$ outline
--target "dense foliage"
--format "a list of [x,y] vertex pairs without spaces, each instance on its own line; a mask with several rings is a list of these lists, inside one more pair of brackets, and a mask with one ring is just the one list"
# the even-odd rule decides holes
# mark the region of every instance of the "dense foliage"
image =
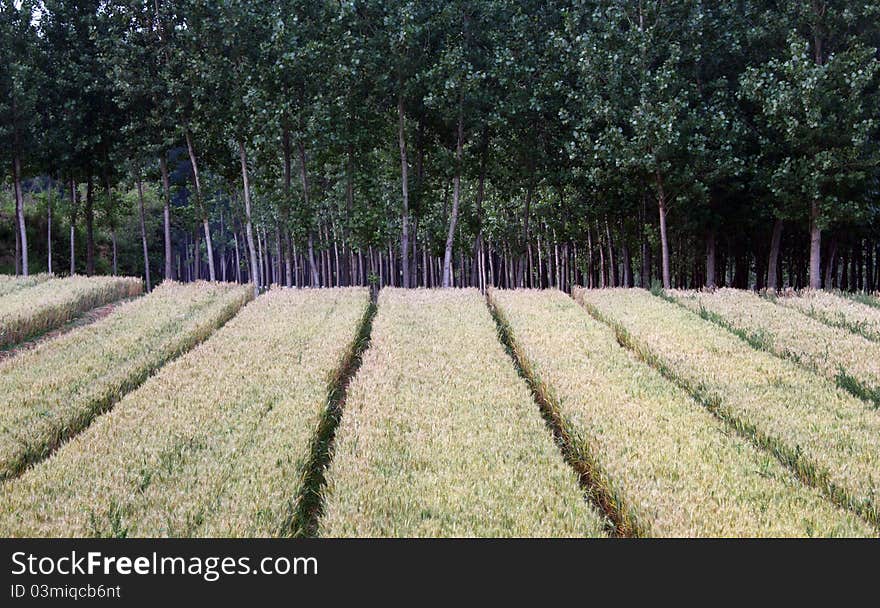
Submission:
[[[0,161],[6,180],[0,203],[0,265],[19,271],[146,273],[148,286],[162,278],[203,278],[316,286],[353,284],[514,286],[622,285],[800,287],[877,290],[880,278],[880,2],[836,0],[487,0],[482,2],[381,0],[119,0],[0,0]],[[51,257],[69,251],[69,265]]]

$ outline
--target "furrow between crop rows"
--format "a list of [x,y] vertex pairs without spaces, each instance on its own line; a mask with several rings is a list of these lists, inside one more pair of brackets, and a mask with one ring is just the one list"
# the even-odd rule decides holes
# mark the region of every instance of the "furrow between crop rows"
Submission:
[[373,319],[377,310],[375,302],[377,294],[371,290],[371,302],[361,322],[359,333],[336,377],[332,380],[328,394],[328,404],[320,423],[312,444],[309,461],[305,468],[306,472],[296,509],[291,512],[290,521],[284,525],[284,533],[296,536],[313,536],[317,534],[320,519],[324,512],[323,493],[326,486],[326,474],[332,459],[334,442],[339,423],[343,414],[349,385],[359,369],[362,362],[363,354],[369,346]]
[[325,512],[319,523],[319,536],[601,536],[606,522],[584,499],[574,472],[565,464],[524,385],[498,342],[492,319],[478,290],[418,290],[382,289],[369,345],[358,373],[349,387],[344,416],[338,428],[325,490]]
[[214,430],[208,441],[172,470],[159,472],[144,494],[127,507],[127,519],[132,522],[129,531],[138,536],[262,537],[291,535],[305,485],[310,475],[315,442],[319,440],[331,400],[354,351],[369,304],[367,289],[326,291],[277,291],[261,298],[260,303],[274,299],[259,324],[268,326],[260,332],[266,348],[277,348],[277,356],[258,361],[261,382],[222,408],[222,415],[210,423]]
[[876,493],[880,480],[880,418],[853,396],[791,362],[754,349],[742,339],[678,305],[653,296],[645,290],[591,290],[575,289],[574,296],[592,315],[612,326],[619,341],[690,392],[695,398],[753,442],[769,451],[798,474],[802,481],[823,491],[832,501],[857,513],[876,526],[880,523]]
[[608,523],[607,530],[610,535],[621,537],[637,537],[645,535],[644,530],[618,494],[597,461],[595,456],[573,432],[571,425],[562,417],[551,390],[542,382],[514,336],[512,328],[497,302],[497,290],[487,291],[487,303],[497,326],[500,339],[520,375],[528,385],[533,397],[554,437],[566,462],[572,467],[578,476],[585,495],[605,517]]
[[578,459],[584,464],[609,501],[623,530],[645,536],[861,536],[872,533],[872,528],[859,517],[826,501],[819,491],[806,487],[773,457],[730,432],[724,424],[694,401],[689,394],[620,346],[612,330],[583,312],[573,300],[558,291],[491,291],[490,299],[506,329],[514,354],[533,387],[554,414]]

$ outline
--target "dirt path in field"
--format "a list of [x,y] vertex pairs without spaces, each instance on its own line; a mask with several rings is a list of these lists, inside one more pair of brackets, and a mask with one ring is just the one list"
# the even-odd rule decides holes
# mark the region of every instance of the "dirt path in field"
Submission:
[[105,318],[117,308],[131,299],[125,299],[95,308],[82,314],[60,327],[4,349],[0,351],[0,364],[24,352],[32,350],[46,343],[77,328],[86,326]]

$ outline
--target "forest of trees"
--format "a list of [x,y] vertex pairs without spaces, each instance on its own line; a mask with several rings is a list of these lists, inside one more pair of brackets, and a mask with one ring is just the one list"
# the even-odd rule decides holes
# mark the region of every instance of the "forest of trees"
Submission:
[[880,271],[880,0],[284,0],[20,0],[0,0],[0,176],[0,271],[143,274],[149,287],[164,278],[230,280],[266,285],[327,286],[373,283],[402,286],[641,286],[878,289]]

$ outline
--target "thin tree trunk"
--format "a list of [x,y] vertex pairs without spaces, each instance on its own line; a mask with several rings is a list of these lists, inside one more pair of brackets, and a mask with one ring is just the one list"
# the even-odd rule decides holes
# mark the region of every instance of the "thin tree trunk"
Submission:
[[262,288],[265,284],[265,275],[262,242],[260,230],[257,230],[257,256],[258,264],[257,271],[258,279],[257,283]]
[[609,285],[616,288],[619,284],[618,279],[617,266],[615,258],[613,241],[607,216],[604,219],[606,236],[607,240],[608,256],[609,280]]
[[112,256],[113,270],[113,275],[116,276],[118,275],[118,253],[117,234],[116,227],[114,224],[111,228]]
[[818,201],[814,200],[811,204],[810,223],[810,245],[809,268],[809,285],[811,289],[821,289],[821,229],[819,225],[820,214]]
[[52,245],[52,196],[54,189],[54,185],[52,184],[50,178],[50,187],[47,194],[47,242],[48,254],[47,258],[48,264],[48,272],[51,276],[53,272]]
[[623,267],[623,286],[629,288],[634,287],[634,282],[631,256],[629,247],[625,240],[622,245]]
[[209,221],[202,194],[201,184],[196,156],[191,133],[188,129],[185,134],[186,142],[196,188],[197,206],[198,212],[201,216],[203,226],[206,245],[206,255],[208,259],[209,273],[210,281],[215,281],[216,277],[214,264],[212,242]]
[[[309,189],[306,152],[304,142],[300,139],[298,146],[300,161],[300,172],[304,201],[306,209],[310,209],[309,196]],[[311,287],[317,287],[320,285],[319,281],[318,270],[314,256],[314,245],[312,232],[310,228],[308,239],[308,256],[311,275]]]
[[282,284],[283,261],[282,252],[282,235],[280,225],[276,220],[275,231],[276,258],[277,266],[274,267],[274,274],[275,282],[280,285]]
[[605,258],[601,240],[601,234],[599,225],[597,220],[596,224],[597,240],[597,247],[599,255],[599,288],[606,288]]
[[137,181],[137,187],[139,206],[139,214],[145,271],[145,279],[147,292],[151,291],[151,282],[148,249],[145,220],[145,214],[143,188],[140,174],[138,174]]
[[783,230],[783,219],[777,218],[774,223],[768,261],[768,275],[767,288],[770,292],[778,290],[780,286],[779,275],[779,256],[781,241]]
[[160,157],[160,167],[164,199],[163,218],[163,222],[165,257],[165,278],[169,280],[174,280],[172,260],[171,225],[171,206],[170,183],[166,155],[163,153]]
[[709,289],[714,289],[716,286],[716,234],[714,229],[710,228],[707,232],[706,241],[706,270],[705,287]]
[[238,238],[237,231],[234,231],[233,234],[235,249],[236,278],[236,283],[241,283],[241,264],[240,257],[239,242]]
[[666,196],[661,173],[658,168],[656,175],[656,182],[658,189],[658,206],[660,225],[661,253],[662,279],[664,289],[671,289],[670,262],[667,225],[666,217],[668,212]]
[[76,181],[72,179],[71,182],[71,210],[70,233],[70,274],[72,277],[75,273],[75,229],[78,201],[78,194]]
[[245,149],[244,142],[239,140],[239,152],[243,183],[244,199],[246,222],[245,228],[251,267],[251,283],[252,283],[255,297],[259,295],[259,289],[258,278],[256,274],[258,270],[256,255],[256,250],[254,244],[249,183],[246,154]]
[[407,150],[405,136],[405,115],[402,91],[398,96],[398,133],[401,167],[402,206],[401,223],[401,243],[402,287],[410,288],[409,249],[409,203],[408,180],[408,167]]
[[[19,204],[17,200],[15,202],[15,217],[14,222],[15,226],[13,229],[15,240],[14,272],[16,277],[21,274],[21,250],[22,252],[21,243],[21,234],[18,227],[19,209]],[[15,198],[14,193],[12,198]]]
[[456,225],[458,217],[460,198],[461,165],[463,145],[463,117],[462,102],[460,98],[459,103],[459,110],[455,161],[456,165],[453,182],[453,202],[449,220],[449,227],[445,247],[443,269],[442,287],[446,288],[451,286],[452,272],[452,252]]
[[282,133],[283,167],[283,189],[284,199],[282,205],[282,226],[284,238],[285,278],[285,283],[288,288],[292,287],[295,281],[293,265],[292,243],[288,225],[290,197],[292,187],[291,152],[290,134],[289,129],[285,123]]
[[[539,289],[543,289],[545,284],[544,270],[543,251],[543,245],[540,233],[537,238],[537,280],[538,278],[537,286]],[[549,259],[548,261],[547,275],[549,278]],[[549,280],[547,284],[548,288],[550,285]]]
[[94,228],[94,188],[92,175],[90,173],[87,182],[85,210],[87,245],[86,252],[86,273],[89,277],[95,274],[95,251]]
[[16,153],[13,160],[13,169],[14,195],[16,200],[17,226],[20,236],[20,249],[21,271],[24,276],[28,276],[29,272],[28,249],[24,205],[21,181],[21,163],[18,154]]
[[593,254],[592,229],[588,224],[587,229],[587,245],[588,249],[587,258],[587,287],[591,289],[594,288],[594,274],[593,265],[594,267]]
[[[336,229],[337,228],[333,227],[333,237],[332,239],[334,255],[335,265],[335,287],[341,287],[341,282],[342,278],[340,270],[340,257]],[[404,263],[404,269],[406,266]]]
[[492,245],[491,238],[488,242],[488,256],[489,273],[488,284],[494,288],[496,286],[495,277],[495,270],[494,251]]

